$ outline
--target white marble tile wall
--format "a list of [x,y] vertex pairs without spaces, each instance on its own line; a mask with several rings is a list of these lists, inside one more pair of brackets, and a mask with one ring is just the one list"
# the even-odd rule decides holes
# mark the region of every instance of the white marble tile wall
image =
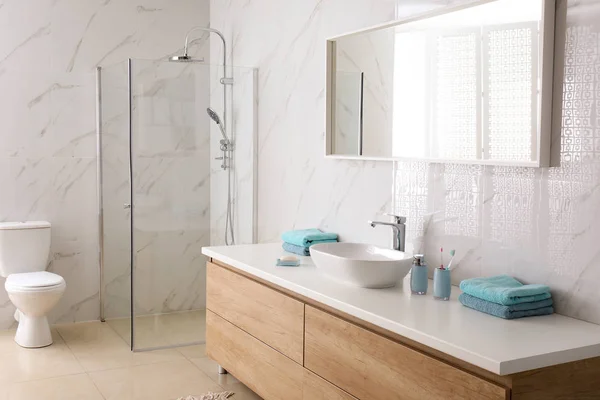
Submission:
[[[94,67],[112,65],[129,57],[159,59],[180,51],[185,33],[192,26],[208,23],[208,3],[194,0],[143,0],[128,2],[97,0],[40,0],[0,1],[0,149],[0,221],[43,219],[53,223],[52,245],[49,269],[65,277],[68,289],[51,316],[51,320],[64,322],[99,319],[97,236],[95,106]],[[12,315],[15,310],[2,289],[0,295],[0,329],[15,325]]]
[[456,283],[468,277],[506,273],[530,283],[544,283],[551,286],[559,313],[600,324],[600,297],[596,285],[600,277],[600,258],[597,238],[600,233],[600,112],[600,59],[598,53],[600,46],[600,2],[592,0],[572,2],[559,0],[557,24],[557,50],[560,62],[556,67],[559,78],[556,84],[561,126],[553,140],[553,167],[540,169],[485,166],[448,165],[400,162],[395,165],[394,203],[395,211],[407,215],[409,220],[409,235],[416,249],[434,255],[431,264],[438,264],[440,247],[457,250],[458,264],[453,276]]
[[[344,240],[358,240],[388,245],[390,238],[387,229],[373,229],[366,223],[380,212],[389,211],[391,204],[392,169],[390,163],[339,161],[324,159],[325,99],[325,39],[336,35],[393,19],[395,11],[395,2],[390,0],[319,1],[237,0],[226,1],[212,0],[211,5],[211,26],[222,31],[231,45],[230,61],[235,65],[256,67],[258,71],[258,212],[257,216],[258,242],[277,241],[283,231],[296,228],[317,227],[339,233]],[[213,41],[211,50],[218,44]]]
[[[389,244],[389,232],[383,229],[373,230],[364,223],[378,212],[393,210],[409,217],[408,231],[413,248],[436,252],[441,244],[447,249],[456,248],[459,263],[454,279],[493,273],[510,273],[526,281],[548,283],[553,288],[559,312],[600,324],[599,296],[596,283],[600,277],[600,258],[596,241],[600,228],[600,139],[598,67],[600,4],[597,0],[559,1],[559,24],[567,22],[568,32],[556,38],[569,56],[559,70],[564,69],[563,89],[562,134],[554,142],[554,159],[560,159],[560,167],[537,169],[426,164],[417,162],[387,163],[324,160],[325,38],[392,19],[396,5],[386,1],[323,1],[285,2],[273,0],[233,0],[226,2],[212,0],[211,5],[211,25],[224,32],[233,45],[232,60],[239,65],[252,65],[259,68],[258,221],[258,241],[276,241],[283,230],[315,226],[339,232],[343,240],[358,240],[382,245]],[[436,0],[406,0],[397,2],[397,16],[401,18],[442,6],[461,4],[466,1]]]

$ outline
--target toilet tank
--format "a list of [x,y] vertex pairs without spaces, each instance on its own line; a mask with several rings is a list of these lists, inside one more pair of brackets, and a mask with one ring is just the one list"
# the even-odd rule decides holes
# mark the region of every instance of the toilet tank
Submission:
[[49,253],[51,238],[51,223],[43,221],[30,221],[26,222],[0,222],[0,276],[5,277],[11,274],[20,273],[42,271],[46,270]]

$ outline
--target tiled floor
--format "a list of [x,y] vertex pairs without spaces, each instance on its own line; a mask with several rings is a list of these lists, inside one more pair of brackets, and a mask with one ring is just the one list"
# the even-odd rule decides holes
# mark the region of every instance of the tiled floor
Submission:
[[[205,332],[206,310],[197,310],[185,312],[144,316],[135,317],[134,333],[135,349],[144,349],[168,346],[179,345],[201,342],[205,341]],[[122,319],[107,320],[108,324],[128,343],[130,342],[131,333],[131,327],[130,318]]]
[[76,400],[99,400],[103,399],[118,400],[169,400],[190,395],[199,395],[207,392],[228,390],[236,393],[231,400],[252,400],[260,398],[232,376],[217,374],[217,364],[205,357],[205,345],[200,345],[148,352],[131,353],[127,343],[109,323],[91,322],[78,324],[60,325],[53,328],[54,345],[40,349],[24,349],[13,343],[14,331],[0,331],[0,400]]

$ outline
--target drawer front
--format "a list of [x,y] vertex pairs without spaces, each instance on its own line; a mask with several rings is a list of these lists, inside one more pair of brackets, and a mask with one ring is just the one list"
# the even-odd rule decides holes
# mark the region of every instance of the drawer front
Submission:
[[359,400],[345,392],[308,370],[304,369],[303,400]]
[[296,400],[302,400],[303,374],[303,367],[212,312],[207,310],[206,321],[206,350],[209,357],[217,362],[260,396],[266,400],[279,400],[283,399]]
[[303,364],[304,318],[304,304],[299,301],[240,275],[212,263],[207,263],[207,308],[300,364]]
[[208,356],[217,362],[237,378],[266,400],[358,400],[348,394],[284,356],[252,336],[210,311],[207,311],[206,346]]
[[438,400],[457,399],[480,400],[486,399],[503,400],[508,398],[507,389],[503,388],[362,328],[307,305],[306,309],[305,346],[305,367],[353,395],[361,399],[388,400],[392,399],[413,400]]

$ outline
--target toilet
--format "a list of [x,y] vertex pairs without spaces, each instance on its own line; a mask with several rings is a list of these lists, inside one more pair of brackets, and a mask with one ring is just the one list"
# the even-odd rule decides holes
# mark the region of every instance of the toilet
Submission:
[[58,302],[66,289],[66,284],[63,278],[59,275],[45,271],[47,264],[51,239],[51,223],[43,221],[32,221],[28,222],[0,222],[0,276],[6,277],[5,288],[11,301],[16,308],[15,319],[19,322],[15,338],[16,343],[25,348],[35,348],[48,346],[52,344],[52,338],[48,321],[46,315]]

